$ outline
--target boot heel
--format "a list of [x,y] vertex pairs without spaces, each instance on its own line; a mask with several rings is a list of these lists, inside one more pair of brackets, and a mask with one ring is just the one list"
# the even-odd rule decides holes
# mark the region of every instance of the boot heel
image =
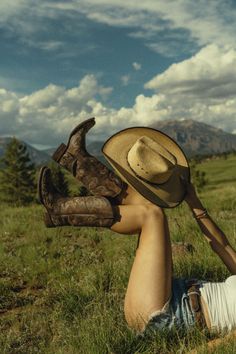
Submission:
[[59,162],[59,161],[64,154],[67,148],[67,146],[66,145],[62,143],[53,154],[52,157],[53,160],[57,162]]
[[50,228],[55,227],[55,226],[51,219],[49,214],[46,212],[44,215],[44,222],[46,227]]

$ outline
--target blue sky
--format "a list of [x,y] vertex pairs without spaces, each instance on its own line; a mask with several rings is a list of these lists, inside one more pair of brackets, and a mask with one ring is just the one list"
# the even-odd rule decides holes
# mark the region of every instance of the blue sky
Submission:
[[90,135],[91,139],[102,140],[118,130],[135,125],[149,125],[154,122],[170,119],[193,119],[210,124],[236,134],[236,55],[235,32],[236,10],[233,1],[147,0],[145,2],[117,0],[70,0],[66,1],[0,0],[0,46],[1,50],[0,69],[0,134],[5,136],[14,135],[32,144],[49,146],[53,146],[66,139],[68,133],[74,126],[87,117],[95,116],[97,124]]

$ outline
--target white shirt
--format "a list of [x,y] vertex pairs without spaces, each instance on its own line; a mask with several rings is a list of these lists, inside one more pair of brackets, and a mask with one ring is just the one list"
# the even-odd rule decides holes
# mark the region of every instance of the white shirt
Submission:
[[211,329],[218,332],[225,331],[230,331],[236,328],[236,274],[228,278],[223,282],[205,282],[201,283],[200,289],[201,295],[208,306],[208,310],[211,323]]

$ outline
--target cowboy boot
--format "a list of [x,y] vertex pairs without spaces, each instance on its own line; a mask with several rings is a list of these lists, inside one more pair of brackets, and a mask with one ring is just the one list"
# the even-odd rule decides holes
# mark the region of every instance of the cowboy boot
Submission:
[[53,184],[50,169],[44,166],[40,171],[38,185],[39,200],[43,204],[47,211],[44,220],[47,227],[66,226],[70,225],[75,226],[88,226],[111,227],[116,220],[118,220],[116,212],[117,208],[111,205],[109,201],[104,197],[97,197],[93,196],[83,197],[75,197],[71,198],[62,196],[58,191]]
[[110,170],[96,158],[88,153],[85,146],[85,135],[95,124],[95,118],[91,118],[81,123],[71,132],[67,145],[61,144],[51,157],[62,166],[71,172],[94,196],[117,197],[121,192],[123,188],[123,182],[114,172]]

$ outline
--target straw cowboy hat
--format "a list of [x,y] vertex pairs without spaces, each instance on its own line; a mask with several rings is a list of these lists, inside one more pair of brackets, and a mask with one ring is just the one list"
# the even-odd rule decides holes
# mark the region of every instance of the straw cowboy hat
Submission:
[[103,145],[102,150],[105,157],[122,179],[146,198],[153,203],[161,207],[172,208],[180,204],[186,195],[186,190],[181,179],[190,180],[190,173],[188,161],[184,153],[175,141],[165,134],[155,129],[143,127],[133,127],[121,131],[110,137]]

